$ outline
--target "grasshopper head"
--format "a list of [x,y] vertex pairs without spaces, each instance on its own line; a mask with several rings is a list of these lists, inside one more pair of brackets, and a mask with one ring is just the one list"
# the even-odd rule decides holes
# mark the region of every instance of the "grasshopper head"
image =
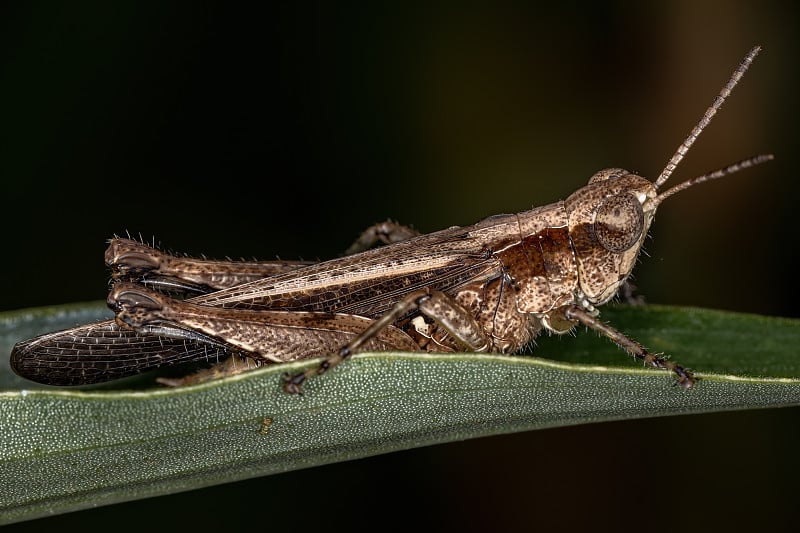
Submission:
[[601,305],[612,297],[631,272],[658,205],[666,198],[695,184],[715,179],[772,159],[772,155],[757,156],[684,182],[660,193],[659,188],[667,181],[701,133],[708,125],[760,51],[760,46],[755,46],[748,53],[696,125],[682,143],[654,182],[618,168],[601,170],[594,175],[587,186],[577,191],[565,201],[570,235],[576,257],[580,288],[588,302]]
[[661,193],[658,188],[666,181],[664,174],[654,183],[623,169],[616,168],[600,170],[591,178],[588,185],[578,190],[565,200],[569,231],[575,252],[580,289],[590,303],[597,305],[608,302],[631,273],[658,206],[667,198],[694,185],[720,178],[773,159],[771,154],[756,156],[683,182]]
[[630,274],[654,216],[657,204],[657,190],[652,182],[622,169],[615,168],[598,171],[590,180],[588,185],[578,190],[565,200],[570,235],[575,251],[580,289],[591,304],[603,304],[615,295],[621,285]]

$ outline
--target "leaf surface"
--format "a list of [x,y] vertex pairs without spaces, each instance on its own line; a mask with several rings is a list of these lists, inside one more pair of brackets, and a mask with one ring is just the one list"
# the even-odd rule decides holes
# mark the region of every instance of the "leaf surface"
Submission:
[[604,308],[602,318],[654,350],[667,352],[684,365],[694,368],[702,380],[691,391],[672,386],[670,374],[642,368],[611,343],[590,332],[578,331],[576,336],[537,338],[536,356],[362,354],[328,374],[307,382],[302,398],[282,393],[281,375],[313,363],[277,365],[206,384],[178,389],[158,389],[146,377],[140,390],[85,390],[48,388],[20,379],[9,370],[7,354],[15,342],[39,334],[108,316],[100,303],[52,308],[0,313],[0,470],[0,522],[12,522],[89,507],[176,492],[216,484],[427,445],[496,434],[621,419],[796,405],[800,403],[800,369],[795,347],[800,345],[800,321],[696,309],[653,306]]

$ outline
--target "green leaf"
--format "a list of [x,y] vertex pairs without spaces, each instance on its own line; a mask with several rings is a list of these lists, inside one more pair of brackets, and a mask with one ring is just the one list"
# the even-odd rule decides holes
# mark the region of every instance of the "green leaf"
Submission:
[[[281,373],[314,363],[278,365],[198,386],[179,389],[104,390],[98,391],[57,389],[36,385],[12,375],[4,354],[0,371],[0,457],[0,522],[6,523],[95,506],[164,494],[409,448],[488,435],[609,420],[800,404],[800,370],[794,348],[800,344],[800,321],[686,308],[620,306],[605,308],[602,317],[652,349],[670,353],[683,364],[694,368],[702,379],[692,391],[673,387],[670,374],[642,368],[609,342],[592,333],[539,339],[536,356],[362,354],[333,372],[309,381],[301,398],[281,391]],[[0,353],[8,354],[14,342],[34,335],[107,316],[100,303],[0,314]]]

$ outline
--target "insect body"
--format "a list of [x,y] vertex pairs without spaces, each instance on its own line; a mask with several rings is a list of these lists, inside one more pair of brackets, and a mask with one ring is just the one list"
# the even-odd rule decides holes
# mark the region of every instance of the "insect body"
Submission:
[[[562,333],[582,324],[600,332],[649,366],[672,370],[680,386],[691,387],[695,381],[689,370],[654,353],[597,319],[598,307],[613,298],[630,274],[658,206],[666,198],[694,184],[715,179],[773,158],[758,156],[659,191],[688,150],[757,55],[759,47],[752,49],[654,183],[623,169],[605,169],[595,174],[586,185],[563,201],[516,214],[492,216],[474,225],[418,236],[389,223],[371,228],[359,242],[363,245],[379,239],[392,243],[322,263],[220,263],[170,257],[131,240],[113,239],[105,257],[116,281],[107,299],[116,319],[41,336],[18,344],[12,353],[12,367],[21,375],[40,382],[63,385],[98,382],[188,360],[215,361],[232,354],[260,362],[286,362],[327,355],[319,365],[302,373],[286,376],[284,389],[297,394],[306,379],[334,367],[358,350],[517,353],[543,331]],[[180,301],[163,293],[177,290],[201,295]]]

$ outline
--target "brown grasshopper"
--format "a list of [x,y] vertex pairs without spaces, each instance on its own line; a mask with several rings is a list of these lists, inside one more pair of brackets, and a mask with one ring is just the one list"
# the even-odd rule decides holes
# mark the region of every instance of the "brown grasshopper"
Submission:
[[[305,379],[332,369],[357,351],[397,351],[518,353],[542,332],[566,333],[580,323],[599,332],[650,367],[673,371],[680,386],[690,388],[696,380],[687,368],[654,353],[597,318],[597,307],[612,299],[630,275],[659,203],[694,184],[716,179],[771,159],[771,155],[757,156],[659,191],[760,51],[759,46],[750,51],[654,182],[619,168],[601,170],[566,200],[520,213],[492,216],[472,225],[421,235],[389,222],[368,229],[351,250],[357,253],[325,262],[220,262],[173,257],[129,239],[112,239],[105,256],[115,282],[107,299],[116,319],[44,335],[15,345],[11,357],[12,368],[20,375],[39,382],[60,385],[96,383],[186,361],[217,362],[235,355],[257,363],[277,363],[326,356],[321,363],[303,373],[285,375],[285,391],[298,394]],[[173,291],[194,296],[180,300],[167,294]],[[382,239],[389,245],[359,251]]]

